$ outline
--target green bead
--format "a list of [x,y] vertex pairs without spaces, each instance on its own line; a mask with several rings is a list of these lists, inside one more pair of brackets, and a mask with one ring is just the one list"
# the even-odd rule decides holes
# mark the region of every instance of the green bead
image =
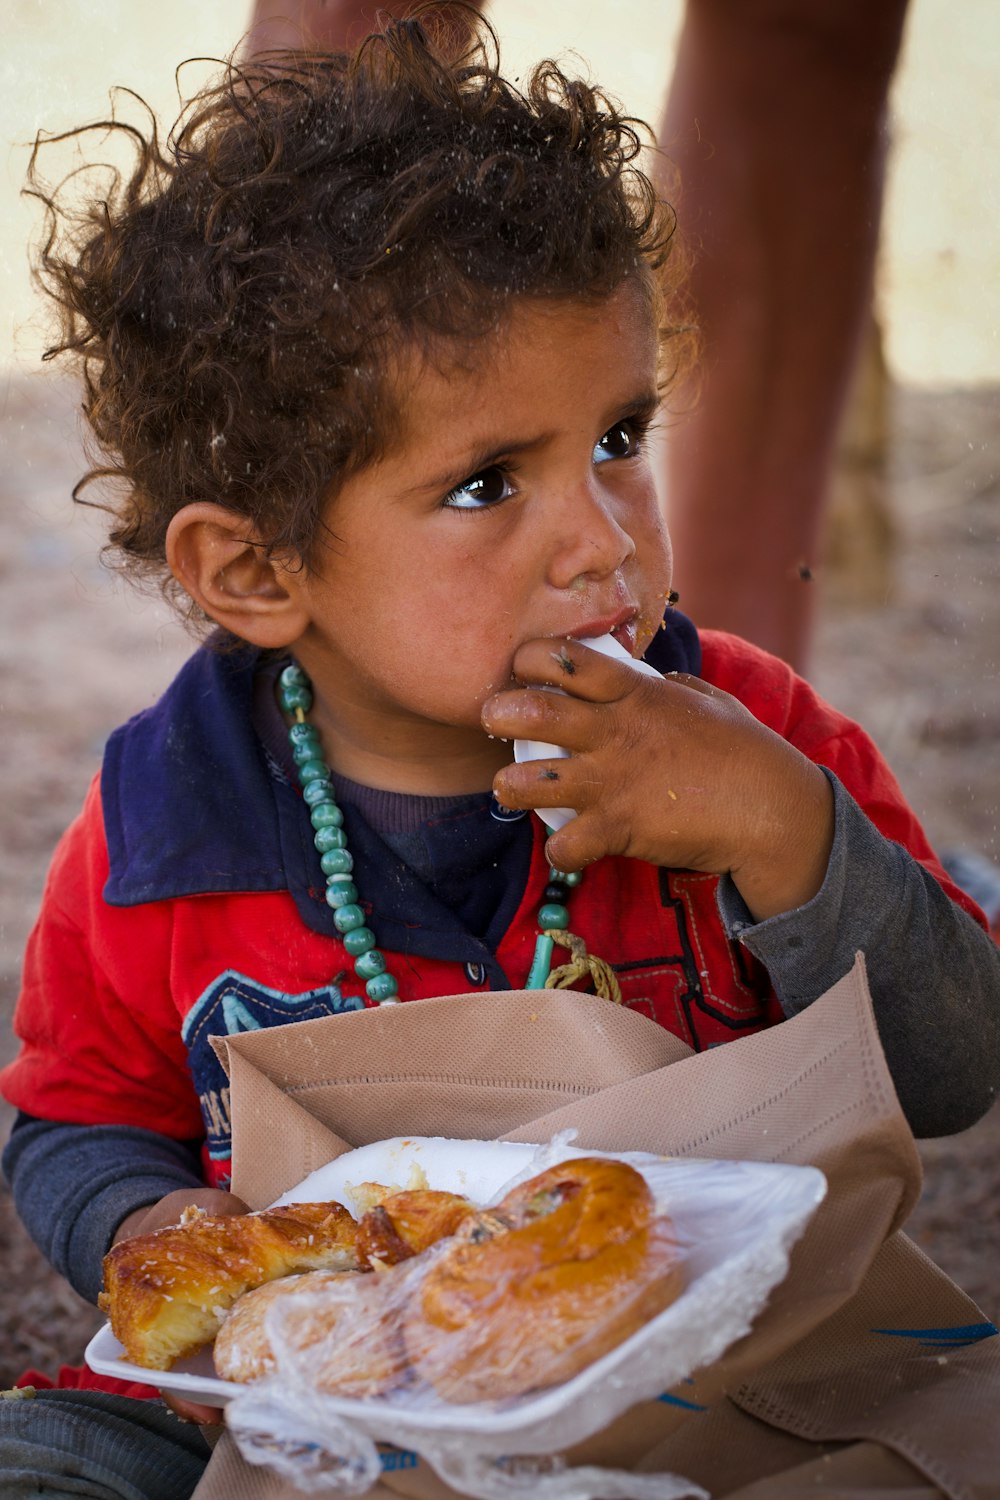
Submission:
[[[335,825],[322,827],[314,832],[314,845],[321,855],[329,851],[341,851],[346,852],[346,836],[341,828]],[[338,864],[327,869],[325,873],[347,873],[354,867],[348,864]]]
[[575,872],[564,872],[559,870],[554,867],[550,867],[550,878],[561,882],[572,888],[578,886],[581,882],[583,878],[583,872],[579,871]]
[[536,944],[532,962],[524,987],[529,990],[544,989],[550,971],[554,947],[553,940],[540,933],[536,939]]
[[292,743],[292,757],[298,767],[315,759],[325,766],[318,741],[304,741],[300,743]]
[[282,686],[293,686],[302,685],[309,686],[309,680],[305,672],[296,662],[292,661],[282,669],[278,680]]
[[372,979],[385,972],[386,961],[380,950],[376,948],[372,948],[362,954],[355,960],[354,969],[357,976],[366,981]]
[[300,782],[304,785],[318,781],[329,782],[329,771],[324,761],[317,759],[310,759],[299,765],[298,773]]
[[398,986],[396,980],[388,972],[384,972],[367,981],[366,986],[366,992],[369,998],[377,1003],[382,1003],[395,997],[398,993]]
[[302,793],[304,801],[311,807],[323,802],[336,802],[335,790],[331,781],[327,779],[310,781],[303,788]]
[[539,927],[544,931],[551,930],[563,930],[567,928],[569,923],[569,912],[566,906],[556,903],[545,903],[538,911],[537,919]]
[[319,734],[314,726],[306,722],[296,722],[290,726],[288,732],[292,746],[319,745]]
[[337,928],[342,934],[363,927],[365,920],[365,916],[361,906],[355,903],[345,903],[335,910],[334,921]]
[[356,957],[374,949],[376,940],[370,929],[362,925],[344,934],[344,946],[351,957]]
[[353,882],[347,879],[328,882],[325,898],[328,905],[335,910],[356,902],[359,894],[357,888]]
[[290,713],[300,708],[305,712],[309,712],[313,705],[313,698],[312,693],[308,686],[293,684],[288,686],[282,685],[279,690],[279,701],[284,711]]
[[315,805],[311,808],[310,817],[314,830],[326,827],[340,827],[343,822],[343,814],[341,809],[333,802],[324,801]]
[[[326,875],[347,874],[353,870],[353,858],[347,849],[332,849],[324,852],[329,856],[325,863],[325,871]],[[322,833],[332,832],[336,830],[321,830]]]

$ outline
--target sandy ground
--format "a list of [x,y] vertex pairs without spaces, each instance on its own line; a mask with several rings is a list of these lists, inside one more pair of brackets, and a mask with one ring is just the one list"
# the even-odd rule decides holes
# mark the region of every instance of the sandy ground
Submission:
[[[154,698],[191,646],[162,603],[126,592],[99,564],[100,518],[71,504],[68,493],[81,468],[72,390],[52,377],[15,376],[0,386],[0,772],[0,1062],[15,1049],[10,1027],[21,955],[55,841],[78,807],[110,729]],[[825,592],[814,678],[828,697],[866,724],[886,751],[938,847],[962,846],[998,857],[1000,611],[1000,473],[994,435],[998,391],[983,387],[970,393],[895,391],[893,459],[887,485],[897,529],[893,590],[875,609],[846,608],[843,586],[819,578]],[[1000,1106],[975,1128],[953,1139],[922,1144],[926,1189],[908,1229],[918,1241],[996,1319],[1000,1314]],[[0,1388],[30,1364],[53,1372],[61,1360],[77,1361],[99,1318],[46,1268],[20,1227],[5,1189],[0,1189]],[[0,1105],[0,1138],[5,1138],[11,1111]]]

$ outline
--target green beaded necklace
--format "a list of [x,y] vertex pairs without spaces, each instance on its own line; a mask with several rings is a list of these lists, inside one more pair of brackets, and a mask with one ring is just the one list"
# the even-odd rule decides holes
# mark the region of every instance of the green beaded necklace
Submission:
[[[289,729],[291,749],[314,831],[314,840],[326,882],[325,900],[333,910],[334,922],[370,1000],[379,1005],[399,1003],[397,980],[387,971],[385,958],[365,921],[353,875],[354,864],[343,828],[343,812],[337,803],[331,773],[323,756],[318,730],[305,719],[314,702],[309,676],[294,662],[283,669],[279,677],[279,699],[282,709],[296,719]],[[549,878],[537,916],[539,933],[525,989],[541,989],[557,977],[550,973],[554,944],[568,935],[569,912],[566,904],[570,890],[582,881],[580,872],[562,872],[550,866]]]

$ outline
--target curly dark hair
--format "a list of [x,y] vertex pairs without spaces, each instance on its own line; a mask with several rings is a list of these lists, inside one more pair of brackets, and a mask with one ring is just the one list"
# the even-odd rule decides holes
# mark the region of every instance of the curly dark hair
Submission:
[[418,21],[408,19],[368,38],[355,55],[274,53],[250,65],[228,62],[220,80],[192,99],[162,146],[152,116],[146,132],[113,119],[68,135],[111,130],[134,143],[134,170],[74,205],[71,178],[50,192],[37,176],[37,141],[28,186],[47,205],[46,234],[36,274],[61,308],[61,338],[44,357],[71,352],[83,367],[86,412],[99,457],[73,493],[97,479],[115,479],[109,548],[127,571],[165,576],[164,537],[171,515],[191,500],[213,500],[247,517],[271,549],[291,549],[308,561],[326,502],[345,478],[384,452],[396,416],[389,372],[393,350],[442,340],[469,340],[497,325],[511,297],[604,298],[630,277],[646,288],[670,356],[664,384],[685,360],[687,324],[673,312],[674,216],[636,164],[644,126],[622,114],[602,92],[543,61],[519,91],[500,75],[496,38],[485,21],[460,57],[437,48]]

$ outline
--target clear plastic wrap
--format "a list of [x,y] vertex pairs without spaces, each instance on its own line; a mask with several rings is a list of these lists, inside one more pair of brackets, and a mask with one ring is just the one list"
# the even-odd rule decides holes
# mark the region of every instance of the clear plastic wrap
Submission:
[[[810,1167],[583,1152],[561,1137],[546,1147],[413,1139],[378,1143],[348,1154],[312,1175],[279,1202],[337,1199],[359,1216],[373,1208],[371,1183],[421,1196],[428,1190],[464,1195],[472,1206],[445,1237],[393,1264],[375,1257],[373,1271],[307,1275],[262,1296],[256,1331],[267,1356],[246,1386],[172,1372],[160,1382],[202,1400],[229,1398],[227,1421],[246,1460],[271,1466],[306,1493],[362,1493],[380,1477],[379,1441],[415,1451],[455,1490],[489,1500],[533,1493],[550,1500],[585,1497],[674,1500],[703,1493],[681,1477],[563,1468],[548,1458],[602,1429],[629,1407],[660,1395],[712,1361],[743,1334],[787,1269],[789,1251],[825,1192],[823,1175]],[[617,1182],[608,1162],[633,1168]]]
[[[400,1264],[329,1290],[274,1302],[265,1319],[277,1369],[229,1405],[228,1423],[246,1460],[267,1463],[312,1493],[361,1493],[378,1475],[377,1440],[415,1450],[457,1491],[490,1500],[527,1493],[550,1497],[683,1497],[701,1493],[682,1478],[532,1466],[525,1458],[569,1449],[639,1402],[657,1396],[717,1357],[747,1330],[771,1290],[785,1275],[790,1248],[826,1190],[819,1171],[745,1163],[695,1163],[638,1155],[603,1157],[636,1168],[652,1195],[652,1217],[645,1229],[602,1220],[601,1188],[600,1173],[579,1186],[577,1164],[595,1158],[559,1140],[525,1158],[513,1177],[496,1185],[496,1174],[513,1165],[509,1148],[488,1148],[493,1178],[480,1160],[480,1188],[454,1180],[454,1143],[441,1143],[441,1176],[425,1143],[412,1143],[409,1153],[418,1183],[465,1192],[486,1209],[486,1238],[477,1245],[478,1224]],[[543,1178],[543,1197],[561,1177],[575,1186],[570,1204],[592,1214],[589,1226],[577,1227],[558,1205],[536,1223],[559,1220],[562,1245],[548,1244],[534,1257],[512,1252],[504,1269],[504,1228],[490,1239],[489,1208],[527,1202],[516,1190],[557,1163],[566,1170]],[[468,1335],[450,1328],[435,1353],[419,1342],[442,1334],[427,1318],[426,1303],[467,1251],[471,1263],[480,1246],[493,1253],[462,1307],[446,1306],[445,1314],[469,1318]],[[396,1371],[382,1391],[360,1400],[337,1393],[337,1384],[367,1357],[384,1369],[384,1329],[398,1336]],[[476,1324],[520,1301],[534,1274],[539,1298],[528,1298],[539,1340],[521,1325],[508,1337],[494,1329],[481,1341]],[[610,1292],[601,1282],[599,1242],[605,1241],[622,1281]],[[350,1172],[370,1167],[358,1152],[334,1164],[349,1207]],[[566,1346],[586,1356],[577,1372],[557,1381]],[[328,1175],[309,1179],[309,1195],[335,1187]],[[584,1268],[568,1297],[564,1267]],[[446,1374],[457,1364],[464,1369],[457,1386]],[[294,1436],[295,1453],[282,1450],[282,1439]],[[532,1375],[532,1346],[544,1351]],[[485,1398],[491,1384],[508,1394]],[[361,1459],[360,1436],[373,1443]],[[587,1351],[589,1310],[594,1347]]]

